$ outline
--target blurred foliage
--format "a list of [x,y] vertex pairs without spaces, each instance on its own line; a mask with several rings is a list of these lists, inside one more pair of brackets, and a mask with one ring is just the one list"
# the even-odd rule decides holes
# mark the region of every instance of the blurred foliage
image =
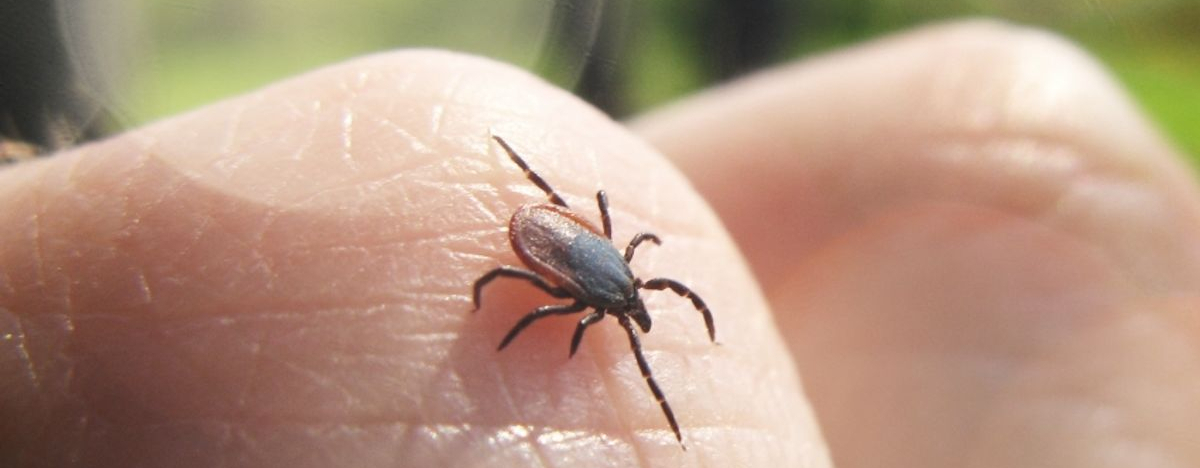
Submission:
[[[723,31],[722,10],[740,0],[611,0],[622,8],[597,8],[597,2],[536,0],[497,2],[476,1],[364,0],[343,3],[314,0],[136,0],[133,40],[138,52],[127,67],[128,87],[116,103],[131,125],[171,114],[310,69],[354,56],[393,48],[432,46],[490,56],[533,69],[566,88],[578,84],[588,53],[579,54],[579,41],[571,42],[566,59],[562,50],[546,49],[564,36],[551,23],[566,17],[585,41],[607,33],[612,41],[597,40],[607,54],[600,62],[620,96],[621,111],[634,112],[646,109],[729,78],[731,68],[720,66],[746,51],[726,48],[725,38],[745,36],[745,31]],[[1075,40],[1106,63],[1185,152],[1200,158],[1200,54],[1200,2],[1193,0],[752,0],[740,1],[764,9],[752,24],[763,27],[775,41],[757,52],[765,54],[756,66],[783,62],[933,21],[967,17],[993,17],[1050,29]],[[589,27],[586,20],[603,16],[620,20],[619,27]]]
[[128,86],[115,105],[123,108],[133,124],[169,115],[318,67],[360,55],[402,47],[435,47],[506,58],[529,64],[539,51],[513,48],[514,44],[535,44],[542,40],[537,24],[543,23],[548,5],[537,2],[470,2],[469,6],[462,1],[362,0],[344,3],[316,0],[137,0],[133,11],[142,17],[130,26],[141,29],[133,36],[137,59],[125,67]]
[[[776,2],[787,26],[778,31],[789,47],[774,59],[779,62],[818,53],[931,22],[974,17],[998,18],[1054,31],[1077,42],[1107,65],[1148,113],[1192,160],[1195,167],[1200,164],[1200,82],[1200,2],[1189,0],[1093,0],[1086,2],[1067,0],[987,0],[969,1],[947,0],[829,0],[807,1]],[[656,25],[651,31],[639,30],[641,45],[632,52],[633,109],[645,108],[701,88],[721,77],[705,72],[703,62],[708,60],[712,45],[697,39],[701,33],[688,23],[696,2],[689,0],[658,0],[643,9],[648,17],[635,19],[639,23]]]

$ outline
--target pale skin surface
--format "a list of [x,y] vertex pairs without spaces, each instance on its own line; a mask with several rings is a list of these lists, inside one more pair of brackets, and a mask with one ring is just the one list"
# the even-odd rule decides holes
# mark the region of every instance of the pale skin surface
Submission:
[[[1200,465],[1200,350],[1196,315],[1200,283],[1200,197],[1190,173],[1098,67],[1073,48],[1042,34],[977,23],[924,31],[773,71],[638,119],[630,132],[577,100],[509,67],[462,55],[417,51],[369,57],[332,67],[55,157],[0,170],[0,466],[796,466],[805,467],[946,466],[1167,467]],[[470,282],[496,265],[517,265],[503,228],[518,205],[545,200],[488,138],[501,134],[585,217],[599,222],[593,193],[607,190],[620,247],[637,231],[654,230],[665,244],[641,246],[632,266],[638,276],[678,278],[704,296],[715,314],[719,346],[708,342],[699,313],[670,292],[646,292],[655,328],[643,338],[648,358],[679,419],[689,450],[680,450],[639,374],[621,330],[611,319],[590,328],[577,356],[566,359],[574,318],[548,319],[529,328],[501,354],[493,348],[522,313],[552,300],[517,281],[498,281],[486,291],[483,310],[471,314]]]

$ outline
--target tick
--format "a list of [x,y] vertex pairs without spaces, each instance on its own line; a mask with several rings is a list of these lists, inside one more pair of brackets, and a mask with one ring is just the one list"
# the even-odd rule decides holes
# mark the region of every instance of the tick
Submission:
[[499,136],[492,136],[529,180],[548,196],[550,202],[522,205],[510,218],[508,233],[513,250],[528,269],[506,266],[495,268],[475,281],[473,293],[474,310],[479,310],[481,290],[496,278],[504,277],[525,280],[555,298],[572,299],[572,303],[541,306],[521,318],[502,340],[496,350],[503,350],[523,330],[537,320],[550,316],[571,314],[592,310],[579,320],[570,343],[569,358],[575,355],[586,329],[608,316],[613,316],[624,329],[641,373],[659,404],[676,438],[684,449],[681,433],[673,412],[657,382],[643,353],[636,325],[645,333],[651,330],[651,320],[638,290],[670,290],[689,300],[703,316],[710,340],[715,341],[713,317],[703,300],[686,286],[672,279],[656,278],[644,281],[634,276],[629,266],[637,247],[645,241],[662,244],[657,235],[647,232],[637,233],[628,244],[622,256],[612,242],[612,230],[606,194],[602,189],[596,193],[603,229],[598,229],[569,208],[566,202]]

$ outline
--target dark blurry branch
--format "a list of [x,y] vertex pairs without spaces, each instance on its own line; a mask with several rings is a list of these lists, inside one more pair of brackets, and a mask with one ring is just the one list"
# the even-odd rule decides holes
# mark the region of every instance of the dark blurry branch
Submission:
[[90,100],[77,84],[75,71],[71,67],[56,8],[59,3],[49,0],[32,1],[0,1],[0,107],[0,148],[8,153],[0,152],[0,157],[18,156],[36,147],[42,151],[61,149],[102,135],[101,120],[95,115],[100,106]]
[[767,65],[780,59],[784,51],[785,35],[791,18],[785,13],[789,4],[805,3],[801,1],[769,0],[711,0],[702,4],[701,15],[695,35],[702,44],[708,57],[706,67],[715,81],[723,81]]
[[576,91],[581,97],[611,115],[621,116],[629,112],[627,100],[625,98],[626,86],[623,72],[628,60],[622,60],[626,44],[626,34],[625,27],[628,23],[628,0],[608,0],[603,2],[600,25],[593,45],[587,57]]
[[548,35],[536,68],[540,74],[565,87],[572,89],[581,97],[611,115],[621,115],[625,110],[624,89],[622,77],[623,28],[626,23],[628,0],[557,0],[554,7]]
[[[614,117],[621,117],[632,111],[628,100],[631,54],[638,53],[639,41],[647,38],[635,23],[655,26],[652,21],[638,21],[652,6],[630,0],[557,0],[555,4],[548,35],[537,68],[539,73],[562,86],[573,89],[581,97]],[[704,82],[723,81],[779,60],[784,55],[788,37],[788,25],[800,5],[807,2],[799,0],[680,0],[669,23],[685,25],[678,33],[686,36],[685,42],[699,45],[698,53]]]

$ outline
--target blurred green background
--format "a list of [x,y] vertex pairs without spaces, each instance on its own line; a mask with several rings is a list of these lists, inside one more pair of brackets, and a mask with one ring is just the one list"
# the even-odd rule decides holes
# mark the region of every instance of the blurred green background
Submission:
[[784,62],[934,21],[968,17],[991,17],[1042,27],[1071,38],[1103,61],[1195,164],[1200,149],[1200,49],[1200,0],[1066,0],[964,1],[932,0],[708,1],[694,0],[602,1],[363,0],[340,2],[321,0],[129,0],[101,14],[86,12],[99,30],[111,31],[102,42],[108,49],[125,51],[110,62],[119,64],[110,75],[111,106],[120,126],[127,127],[179,112],[313,68],[363,54],[403,47],[440,47],[485,55],[527,67],[564,87],[577,90],[617,117],[633,114],[758,67]]

